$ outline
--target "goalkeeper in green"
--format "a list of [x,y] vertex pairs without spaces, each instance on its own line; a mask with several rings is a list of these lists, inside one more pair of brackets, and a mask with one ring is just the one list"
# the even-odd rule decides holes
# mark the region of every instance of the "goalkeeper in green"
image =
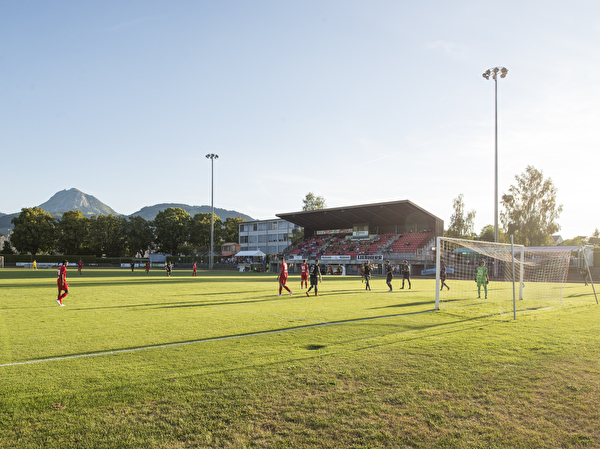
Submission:
[[478,298],[480,298],[481,286],[484,286],[485,295],[485,299],[487,299],[488,290],[487,285],[489,282],[488,271],[484,260],[481,260],[476,270],[476,279],[478,291]]

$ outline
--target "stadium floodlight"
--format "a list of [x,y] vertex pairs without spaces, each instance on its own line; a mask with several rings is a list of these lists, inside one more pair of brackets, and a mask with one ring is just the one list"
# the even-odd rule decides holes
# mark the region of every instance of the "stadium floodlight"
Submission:
[[494,67],[496,68],[489,69],[484,72],[482,76],[489,81],[490,77],[494,80],[495,88],[495,183],[494,206],[494,235],[495,241],[497,244],[499,239],[498,230],[498,118],[497,83],[498,73],[500,73],[500,78],[505,78],[509,70],[504,67]]
[[214,237],[214,159],[218,159],[219,155],[210,153],[212,154],[206,154],[206,158],[211,159],[211,229],[210,252],[209,269],[212,270],[213,266]]

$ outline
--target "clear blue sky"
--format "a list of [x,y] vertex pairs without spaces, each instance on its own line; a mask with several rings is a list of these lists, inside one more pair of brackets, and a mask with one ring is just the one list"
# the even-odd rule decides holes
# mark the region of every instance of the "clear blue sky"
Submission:
[[0,212],[11,213],[46,202],[57,191],[75,187],[125,214],[156,203],[210,204],[210,162],[204,154],[215,153],[215,206],[234,209],[257,218],[272,218],[276,213],[300,210],[307,191],[324,196],[329,207],[408,199],[449,223],[453,200],[462,192],[467,210],[476,210],[476,231],[493,222],[494,160],[494,83],[481,77],[485,69],[505,65],[510,73],[499,82],[500,196],[530,164],[554,180],[564,210],[559,221],[563,238],[591,234],[600,224],[596,175],[600,162],[600,81],[600,3],[596,0],[483,1],[279,1],[21,1],[0,3],[0,142],[2,166]]

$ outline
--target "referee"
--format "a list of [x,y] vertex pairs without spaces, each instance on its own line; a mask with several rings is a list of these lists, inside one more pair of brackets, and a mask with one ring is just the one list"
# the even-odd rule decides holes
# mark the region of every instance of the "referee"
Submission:
[[310,286],[306,293],[309,298],[309,293],[314,287],[315,291],[314,296],[318,297],[318,283],[322,281],[322,278],[318,259],[316,259],[314,264],[311,265],[309,270],[310,282]]

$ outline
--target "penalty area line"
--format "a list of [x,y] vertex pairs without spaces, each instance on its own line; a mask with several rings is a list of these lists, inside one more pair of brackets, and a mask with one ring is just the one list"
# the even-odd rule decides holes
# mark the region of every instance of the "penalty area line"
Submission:
[[244,338],[288,332],[318,327],[345,324],[389,318],[416,315],[436,311],[432,309],[427,311],[363,318],[345,320],[328,322],[321,322],[287,328],[234,335],[201,339],[191,341],[170,343],[133,348],[104,351],[89,353],[30,360],[18,362],[0,364],[0,368],[20,365],[24,365],[47,362],[94,357],[118,354],[130,353],[155,349],[162,349],[195,344],[206,343]]

